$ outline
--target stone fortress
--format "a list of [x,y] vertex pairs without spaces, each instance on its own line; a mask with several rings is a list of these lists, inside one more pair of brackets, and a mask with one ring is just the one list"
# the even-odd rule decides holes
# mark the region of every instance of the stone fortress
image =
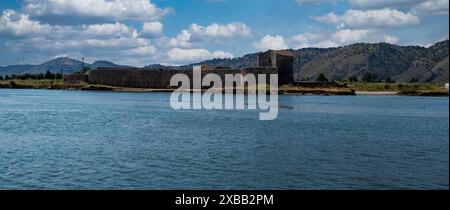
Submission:
[[[192,69],[178,70],[157,69],[137,68],[99,68],[89,72],[87,78],[81,77],[79,78],[86,80],[91,84],[120,87],[162,89],[166,89],[175,88],[170,86],[170,81],[173,75],[178,74],[186,74],[192,82]],[[269,51],[258,54],[256,68],[230,69],[220,69],[222,68],[212,69],[205,65],[202,66],[202,77],[207,74],[212,73],[219,75],[224,83],[226,73],[234,75],[239,74],[244,76],[248,74],[253,74],[257,77],[258,74],[265,74],[268,82],[270,78],[270,74],[278,74],[279,85],[292,84],[294,79],[293,72],[294,55],[288,51],[281,51],[269,50]],[[78,78],[72,74],[72,77],[65,77],[66,81],[70,82]]]

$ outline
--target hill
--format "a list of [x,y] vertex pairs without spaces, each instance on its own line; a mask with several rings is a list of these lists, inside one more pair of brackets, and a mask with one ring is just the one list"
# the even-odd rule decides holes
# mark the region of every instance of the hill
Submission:
[[[400,46],[384,43],[370,44],[362,43],[336,48],[308,48],[296,50],[289,50],[295,55],[294,70],[296,80],[314,80],[318,74],[322,73],[328,78],[332,80],[345,80],[352,76],[356,76],[360,79],[366,74],[375,75],[378,81],[388,80],[400,82],[408,82],[412,80],[416,80],[420,82],[445,81],[449,81],[449,39],[438,43],[428,48],[416,46]],[[256,58],[257,54],[250,54],[240,58],[230,59],[218,59],[210,60],[181,67],[181,68],[190,67],[194,65],[205,64],[213,68],[222,67],[240,68],[241,67],[252,67],[256,66]]]
[[[36,74],[41,73],[45,73],[46,71],[50,71],[56,73],[61,71],[65,74],[69,74],[78,71],[82,68],[82,62],[68,57],[62,57],[54,59],[38,65],[15,65],[0,67],[0,75],[11,75],[15,74],[18,75],[27,73]],[[123,67],[125,66],[118,65],[108,61],[96,61],[92,64],[84,63],[92,69],[103,67]]]

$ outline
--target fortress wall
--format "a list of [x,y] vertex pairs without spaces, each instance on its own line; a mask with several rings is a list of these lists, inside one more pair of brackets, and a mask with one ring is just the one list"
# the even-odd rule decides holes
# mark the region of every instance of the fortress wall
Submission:
[[98,69],[89,72],[88,80],[89,78],[89,83],[96,84],[107,85],[120,87],[124,87],[143,88],[148,87],[161,88],[161,70],[145,70],[145,71],[138,69],[104,69]]
[[83,74],[75,74],[71,75],[63,75],[63,78],[64,82],[65,82],[69,84],[79,84],[77,83],[87,82],[88,80],[88,76]]
[[[173,88],[175,87],[170,87],[170,81],[173,75],[178,74],[183,74],[187,75],[192,83],[192,70],[168,70],[148,69],[128,68],[130,69],[122,68],[102,68],[90,71],[88,77],[89,83],[95,84],[121,87],[144,88],[154,88],[158,89]],[[202,70],[202,77],[210,73],[218,74],[222,80],[222,85],[225,85],[225,74],[231,74],[235,75],[240,74],[245,75],[251,73],[255,74],[256,79],[258,74],[266,74],[267,84],[270,82],[270,74],[277,74],[277,68],[249,68],[247,69],[238,70],[226,69],[222,69]]]

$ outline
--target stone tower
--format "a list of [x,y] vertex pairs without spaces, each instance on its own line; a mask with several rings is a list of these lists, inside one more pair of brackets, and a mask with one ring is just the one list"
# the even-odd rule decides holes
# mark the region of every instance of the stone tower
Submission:
[[279,84],[282,85],[289,84],[293,83],[294,79],[293,70],[294,59],[294,55],[290,51],[284,50],[271,50],[261,53],[257,57],[257,68],[276,68],[278,73],[279,80]]

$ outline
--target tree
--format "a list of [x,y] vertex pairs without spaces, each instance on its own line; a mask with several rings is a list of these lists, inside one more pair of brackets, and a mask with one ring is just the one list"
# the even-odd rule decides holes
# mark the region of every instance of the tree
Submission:
[[417,83],[419,81],[415,78],[413,78],[408,82],[411,83]]
[[322,73],[318,75],[316,79],[317,82],[328,82],[329,81],[323,73]]
[[56,73],[55,78],[56,79],[63,79],[63,74],[61,73]]
[[82,68],[79,72],[81,74],[85,74],[89,71],[91,70],[89,66],[86,66]]
[[5,77],[5,80],[10,80],[11,79],[7,74]]
[[390,78],[388,78],[384,81],[387,83],[394,83],[394,81]]
[[350,76],[348,80],[353,83],[358,82],[359,82],[358,78],[355,76]]
[[51,72],[50,71],[46,71],[44,78],[47,79],[55,79],[55,75]]
[[377,79],[377,76],[375,74],[367,73],[365,75],[364,73],[362,80],[364,81],[362,82],[371,83],[375,83]]
[[0,81],[4,80],[3,76],[1,74],[0,77]]

